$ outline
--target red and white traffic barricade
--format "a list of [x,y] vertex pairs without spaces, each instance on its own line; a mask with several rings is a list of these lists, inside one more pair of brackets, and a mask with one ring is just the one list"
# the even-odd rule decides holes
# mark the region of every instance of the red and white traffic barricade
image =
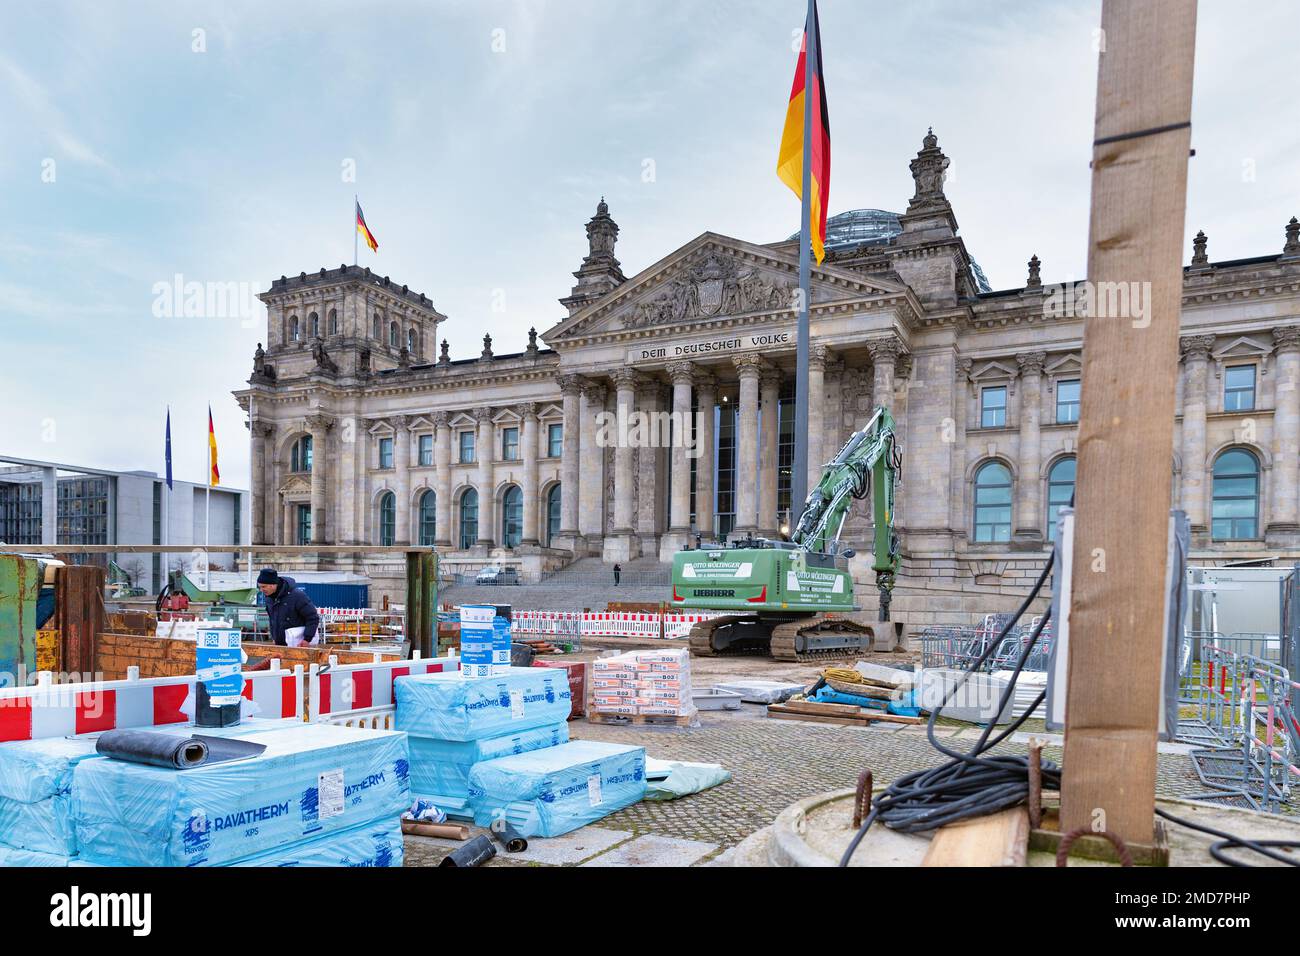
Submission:
[[658,612],[648,613],[626,612],[589,612],[582,615],[582,635],[659,639],[662,635],[661,617]]
[[718,615],[706,612],[666,612],[663,616],[663,637],[667,639],[684,639],[688,637],[695,624],[708,620]]
[[[131,667],[125,680],[54,684],[51,672],[41,672],[35,685],[0,689],[0,742],[48,738],[112,730],[184,723],[190,719],[181,709],[187,698],[192,696],[197,675],[140,679],[137,667]],[[243,696],[259,706],[259,718],[303,718],[303,668],[299,664],[291,671],[281,669],[279,659],[273,659],[269,670],[244,672]]]
[[416,656],[409,660],[382,660],[380,653],[375,655],[371,662],[339,666],[336,656],[331,656],[327,666],[311,664],[308,677],[308,719],[313,722],[326,722],[351,726],[391,728],[395,704],[394,682],[399,677],[419,674],[460,671],[460,658],[452,656],[422,659]]

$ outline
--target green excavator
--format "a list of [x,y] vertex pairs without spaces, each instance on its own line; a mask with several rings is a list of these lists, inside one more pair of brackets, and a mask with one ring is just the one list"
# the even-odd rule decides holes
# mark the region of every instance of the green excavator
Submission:
[[879,596],[879,621],[888,622],[890,599],[899,562],[899,543],[893,527],[894,488],[901,465],[893,417],[881,406],[863,429],[854,433],[824,470],[788,540],[749,538],[732,541],[731,546],[680,551],[673,557],[673,606],[733,612],[695,625],[689,635],[692,655],[767,654],[780,661],[800,661],[852,656],[870,650],[875,632],[871,626],[848,619],[844,614],[858,611],[848,561],[856,552],[838,546],[841,529],[854,500],[871,496],[874,517],[873,564]]

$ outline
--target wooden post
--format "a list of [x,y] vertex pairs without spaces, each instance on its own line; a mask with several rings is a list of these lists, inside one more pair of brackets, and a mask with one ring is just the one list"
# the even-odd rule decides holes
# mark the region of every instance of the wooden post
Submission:
[[1182,259],[1196,11],[1195,0],[1104,0],[1093,159],[1088,279],[1094,291],[1085,323],[1073,577],[1061,829],[1106,829],[1130,842],[1151,843],[1153,832],[1157,718],[1161,692],[1161,650],[1165,632],[1164,597],[1182,281]]
[[106,578],[105,569],[92,565],[67,565],[57,569],[55,578],[56,594],[56,620],[59,633],[61,667],[64,671],[82,675],[81,680],[90,680],[96,668],[96,654],[100,635],[104,629],[104,609],[103,592]]

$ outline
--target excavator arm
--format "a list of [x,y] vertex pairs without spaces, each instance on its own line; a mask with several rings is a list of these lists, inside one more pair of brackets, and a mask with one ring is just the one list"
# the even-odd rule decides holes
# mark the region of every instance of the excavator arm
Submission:
[[803,552],[838,553],[840,531],[854,500],[871,496],[873,508],[873,567],[880,596],[880,620],[888,622],[890,598],[899,562],[899,544],[893,528],[894,489],[901,463],[895,444],[895,424],[888,410],[880,406],[864,428],[854,433],[831,461],[825,465],[819,482],[808,495],[798,523],[790,538]]

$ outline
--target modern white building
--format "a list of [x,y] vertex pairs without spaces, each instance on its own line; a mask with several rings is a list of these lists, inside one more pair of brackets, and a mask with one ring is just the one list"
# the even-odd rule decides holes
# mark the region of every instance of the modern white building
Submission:
[[[205,485],[174,480],[170,494],[165,479],[150,471],[119,472],[50,462],[0,456],[0,546],[67,546],[67,552],[75,558],[75,545],[204,545],[206,522],[210,522],[206,539],[215,544],[249,544],[249,495],[243,490],[224,486],[212,487],[209,513]],[[164,559],[158,555],[118,553],[107,556],[126,573],[131,584],[156,593],[163,583]],[[234,570],[236,555],[212,553],[211,563]],[[180,554],[166,560],[173,569],[190,559]]]

